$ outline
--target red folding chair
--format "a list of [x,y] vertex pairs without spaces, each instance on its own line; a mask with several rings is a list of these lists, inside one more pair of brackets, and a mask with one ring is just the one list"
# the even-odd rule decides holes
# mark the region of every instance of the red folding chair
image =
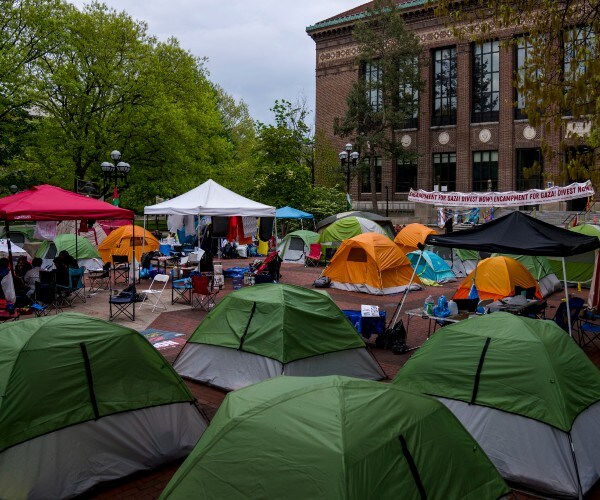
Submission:
[[200,275],[192,275],[191,279],[192,285],[191,304],[192,308],[197,306],[207,311],[215,306],[215,298],[219,291],[218,287],[215,291],[212,280],[208,276]]
[[305,257],[305,267],[312,266],[319,266],[321,258],[321,244],[317,243],[314,243],[310,245],[309,253]]

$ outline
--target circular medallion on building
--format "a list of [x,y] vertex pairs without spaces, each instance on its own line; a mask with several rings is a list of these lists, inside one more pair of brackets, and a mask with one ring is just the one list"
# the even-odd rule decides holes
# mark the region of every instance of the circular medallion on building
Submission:
[[536,129],[528,125],[524,128],[523,133],[524,138],[530,140],[534,139],[536,135]]
[[444,145],[448,143],[450,139],[450,137],[448,133],[446,132],[441,132],[438,137],[438,142],[442,145]]
[[406,134],[404,135],[403,135],[401,139],[401,143],[404,148],[408,148],[411,145],[412,141],[410,135]]
[[492,135],[490,130],[488,129],[482,129],[479,133],[479,139],[482,143],[486,143],[490,141]]

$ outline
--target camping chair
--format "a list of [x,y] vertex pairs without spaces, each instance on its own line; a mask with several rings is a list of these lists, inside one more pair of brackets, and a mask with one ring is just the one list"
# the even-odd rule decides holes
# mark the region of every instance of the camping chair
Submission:
[[140,291],[140,294],[144,297],[140,304],[139,309],[141,309],[143,305],[152,306],[152,313],[158,308],[167,309],[166,305],[162,301],[162,295],[169,280],[169,275],[165,274],[156,274],[151,283],[148,289]]
[[127,255],[113,255],[112,257],[114,278],[113,279],[115,284],[120,281],[117,280],[122,279],[122,283],[128,284],[129,280],[129,274],[130,268],[129,263],[129,259]]
[[[110,293],[109,298],[109,320],[111,321],[122,314],[131,320],[135,322],[135,308],[136,296],[135,289],[132,285],[131,290],[124,290],[117,294],[110,287],[109,290]],[[115,308],[115,312],[113,314],[113,307]]]
[[88,271],[89,284],[89,288],[88,292],[90,296],[95,293],[101,290],[106,290],[110,289],[110,273],[111,263],[109,262],[104,264],[102,271]]
[[319,266],[321,257],[321,244],[315,243],[310,244],[309,253],[305,255],[305,267],[311,266],[315,266],[315,267]]
[[192,308],[196,308],[196,305],[202,309],[207,311],[216,305],[215,298],[219,291],[218,287],[215,291],[213,283],[209,276],[203,275],[195,275],[197,274],[191,276],[192,287],[191,304]]
[[191,305],[192,282],[190,278],[186,277],[172,281],[172,298],[171,303],[173,304],[180,301],[186,304]]
[[587,345],[591,344],[600,349],[600,344],[595,343],[600,339],[600,316],[589,309],[585,309],[579,318],[579,322],[578,326],[579,336],[578,340],[580,347],[584,348]]
[[48,314],[53,308],[57,314],[63,311],[61,307],[62,303],[57,296],[56,287],[55,283],[49,283],[35,282],[34,302],[32,306],[36,317],[44,316]]
[[[569,300],[569,305],[572,329],[578,326],[578,319],[585,303],[584,299],[577,297],[571,297]],[[557,325],[567,332],[569,331],[569,323],[567,313],[566,302],[562,301],[560,304],[553,319]]]
[[62,303],[71,306],[76,298],[79,298],[82,302],[86,303],[85,286],[84,278],[85,267],[78,268],[69,268],[68,271],[69,276],[68,285],[56,285],[57,296]]

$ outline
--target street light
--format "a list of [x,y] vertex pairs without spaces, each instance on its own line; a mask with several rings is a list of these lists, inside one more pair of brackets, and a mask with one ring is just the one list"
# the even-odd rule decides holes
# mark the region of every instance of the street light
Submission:
[[121,161],[121,152],[114,150],[109,154],[114,163],[108,162],[102,162],[100,166],[103,172],[103,179],[104,183],[103,194],[104,198],[111,186],[118,187],[118,183],[121,178],[126,185],[127,176],[130,171],[131,167],[128,163]]
[[17,193],[18,191],[18,186],[17,186],[13,184],[9,188],[10,191],[13,195]]
[[352,151],[353,147],[351,143],[345,144],[345,151],[340,152],[338,155],[341,163],[342,171],[346,171],[346,180],[347,194],[350,190],[350,174],[351,168],[356,166],[359,156],[358,152]]

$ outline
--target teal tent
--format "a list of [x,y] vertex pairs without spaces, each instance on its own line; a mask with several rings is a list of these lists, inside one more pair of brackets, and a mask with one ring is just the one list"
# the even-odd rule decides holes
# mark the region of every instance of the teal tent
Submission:
[[225,399],[203,437],[163,491],[160,499],[186,499],[191,498],[243,500],[265,499],[314,500],[415,499],[497,499],[510,491],[483,451],[448,410],[434,399],[410,393],[392,385],[343,377],[278,377],[231,393]]
[[428,284],[428,282],[435,284],[439,284],[456,281],[456,277],[447,263],[438,255],[429,251],[423,251],[417,250],[407,254],[413,268],[416,268],[416,273],[424,284]]
[[497,312],[456,323],[442,328],[409,360],[394,379],[393,384],[412,391],[437,397],[452,411],[481,446],[508,482],[545,497],[560,498],[581,498],[600,478],[600,461],[597,456],[600,445],[600,372],[573,340],[553,321],[531,319],[502,312]]
[[230,390],[239,388],[278,375],[295,375],[310,376],[339,374],[378,380],[385,378],[385,374],[366,347],[362,339],[343,313],[327,293],[291,285],[277,284],[262,284],[244,288],[227,295],[206,317],[188,340],[186,345],[174,363],[174,367],[181,376]]
[[119,478],[181,458],[188,454],[206,427],[206,421],[194,403],[194,397],[167,361],[135,330],[95,318],[74,313],[63,314],[0,324],[0,466],[0,498],[69,498],[80,494],[100,482]]

